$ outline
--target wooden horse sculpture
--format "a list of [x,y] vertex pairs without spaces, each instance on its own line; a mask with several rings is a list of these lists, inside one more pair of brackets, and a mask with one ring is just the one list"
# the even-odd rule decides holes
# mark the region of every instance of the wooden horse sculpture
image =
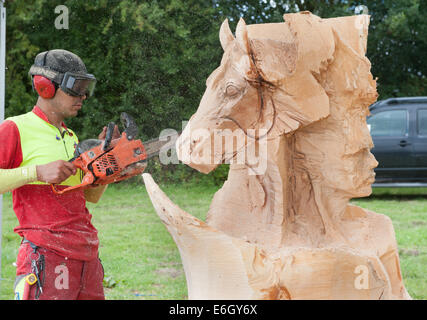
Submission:
[[[373,145],[366,123],[368,108],[377,98],[376,83],[370,71],[370,61],[365,57],[369,18],[362,16],[322,19],[308,12],[284,15],[284,23],[248,25],[240,18],[234,37],[225,20],[220,29],[220,39],[224,54],[220,65],[207,80],[207,89],[198,108],[177,142],[178,155],[182,161],[202,172],[208,173],[224,160],[231,163],[228,179],[214,197],[205,222],[186,213],[170,201],[147,173],[143,175],[147,189],[156,211],[175,241],[180,253],[187,281],[189,299],[410,299],[402,280],[397,247],[392,223],[388,217],[348,204],[351,198],[369,196],[377,163],[370,151]],[[224,129],[235,133],[234,138],[244,143],[212,143]],[[259,153],[246,153],[240,162],[234,161],[252,144]]]

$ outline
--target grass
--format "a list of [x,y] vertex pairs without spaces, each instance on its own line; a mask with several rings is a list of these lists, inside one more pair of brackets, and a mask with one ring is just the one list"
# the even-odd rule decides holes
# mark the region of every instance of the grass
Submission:
[[[99,203],[95,204],[88,203],[88,208],[93,216],[92,221],[99,232],[100,244],[100,258],[104,266],[105,274],[104,286],[107,299],[186,299],[187,295],[185,278],[178,250],[174,242],[155,212],[144,185],[138,186],[110,186]],[[11,193],[4,194],[3,206],[2,279],[0,283],[0,300],[13,299],[12,293],[16,270],[13,264],[16,258],[20,242],[20,237],[12,231],[17,224],[17,220],[12,209]],[[218,187],[202,185],[182,186],[166,186],[162,188],[179,206],[198,217],[204,219],[212,197]]]
[[[89,211],[93,214],[93,223],[99,232],[100,244],[100,255],[105,271],[105,278],[104,282],[106,298],[111,300],[122,299],[130,300],[137,299],[187,299],[186,282],[178,250],[171,237],[156,214],[143,184],[137,186],[115,185],[108,188],[99,204],[88,204]],[[401,266],[406,287],[413,299],[427,299],[427,188],[420,189],[374,189],[374,194],[368,198],[352,200],[352,203],[379,213],[387,214],[393,221],[400,252]],[[12,209],[11,193],[4,195],[3,207],[2,278],[0,282],[0,299],[13,299],[12,289],[15,276],[15,268],[13,264],[17,255],[20,239],[13,231],[17,221]],[[192,184],[162,186],[163,191],[177,204],[183,209],[199,218],[204,219],[212,198],[217,189],[214,185]]]

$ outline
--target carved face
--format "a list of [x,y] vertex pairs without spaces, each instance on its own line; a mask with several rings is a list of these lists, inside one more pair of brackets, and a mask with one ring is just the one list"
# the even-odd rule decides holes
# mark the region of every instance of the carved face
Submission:
[[334,195],[337,191],[349,198],[358,197],[362,197],[370,195],[372,191],[371,186],[375,179],[374,169],[378,164],[370,150],[373,146],[372,140],[366,123],[367,107],[363,111],[360,107],[347,113],[343,114],[343,118],[338,121],[332,117],[322,121],[324,123],[314,125],[297,136],[300,138],[298,148],[304,150],[305,158],[305,166],[314,180],[319,181],[323,188],[332,189]]
[[[365,56],[365,49],[363,45],[359,47],[353,43],[344,41],[336,38],[336,47],[334,60],[330,65],[327,72],[333,82],[329,81],[327,85],[331,90],[330,94],[334,96],[331,102],[331,115],[326,121],[326,131],[323,139],[317,139],[316,145],[323,152],[320,156],[323,160],[320,166],[323,179],[322,186],[338,190],[349,197],[362,197],[370,195],[372,191],[371,185],[375,179],[374,169],[378,164],[370,150],[374,147],[366,121],[366,117],[369,113],[369,106],[377,99],[376,83],[370,71],[371,64]],[[365,34],[368,30],[348,29]],[[351,39],[359,38],[356,33]]]
[[367,107],[362,108],[358,108],[350,111],[344,123],[344,127],[345,149],[342,157],[344,167],[347,172],[350,186],[348,191],[355,197],[360,197],[369,196],[372,191],[371,185],[375,180],[374,168],[377,167],[378,163],[373,155],[370,151],[373,147],[373,143],[366,121],[366,116],[370,113]]
[[[340,28],[334,27],[335,32],[334,39],[335,47],[333,57],[318,78],[330,98],[330,116],[301,130],[296,132],[296,149],[300,156],[299,165],[309,174],[311,183],[317,185],[328,195],[342,195],[347,198],[367,196],[372,192],[371,185],[374,181],[374,169],[378,164],[374,157],[370,152],[373,144],[366,122],[366,117],[369,113],[369,107],[377,98],[376,83],[371,73],[371,64],[365,55],[369,20],[369,16],[354,16],[339,19]],[[337,23],[337,19],[323,19],[324,23],[333,25]]]

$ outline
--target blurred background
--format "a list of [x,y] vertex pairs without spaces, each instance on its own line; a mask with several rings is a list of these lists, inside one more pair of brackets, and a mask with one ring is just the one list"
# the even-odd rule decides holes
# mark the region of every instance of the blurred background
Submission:
[[[371,15],[367,55],[372,63],[372,73],[378,80],[379,99],[403,96],[427,96],[427,65],[425,61],[427,50],[427,20],[423,15],[427,10],[427,1],[419,0],[368,1],[334,0],[314,1],[310,0],[290,1],[249,0],[245,1],[227,0],[156,0],[152,1],[110,0],[48,0],[6,0],[7,15],[6,62],[6,117],[20,114],[31,110],[36,101],[36,94],[32,92],[28,71],[37,53],[47,50],[61,48],[74,52],[83,59],[89,72],[94,74],[98,80],[95,95],[87,101],[77,117],[68,121],[67,125],[78,133],[80,140],[96,137],[104,125],[110,121],[119,122],[120,113],[126,111],[135,117],[140,129],[140,139],[156,138],[165,127],[181,130],[182,122],[188,119],[196,110],[205,88],[205,79],[220,63],[222,52],[218,35],[220,25],[225,18],[229,19],[231,30],[235,30],[239,17],[243,17],[247,24],[275,22],[282,22],[284,13],[308,10],[323,18],[367,13]],[[181,181],[198,174],[180,166],[167,166],[153,165],[148,168],[161,179]],[[221,183],[227,175],[227,167],[221,166],[217,172],[210,175],[214,181]],[[66,26],[61,16],[61,6],[66,6],[68,19]],[[58,24],[64,26],[68,28],[59,29]]]

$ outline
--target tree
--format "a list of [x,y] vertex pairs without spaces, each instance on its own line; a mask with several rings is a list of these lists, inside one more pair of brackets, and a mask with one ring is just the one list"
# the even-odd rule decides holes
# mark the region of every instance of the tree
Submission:
[[401,0],[391,1],[371,1],[364,2],[372,14],[372,24],[368,40],[368,56],[372,62],[373,72],[378,78],[380,99],[395,96],[427,96],[427,66],[424,61],[427,51],[427,22],[424,15],[427,9],[427,1],[417,0],[405,1]]
[[378,79],[379,100],[394,96],[427,96],[427,66],[424,61],[427,50],[427,22],[423,14],[427,8],[427,2],[420,0],[396,0],[390,1],[366,0],[362,1],[324,0],[278,0],[274,1],[260,0],[247,0],[243,1],[229,0],[215,0],[215,5],[222,14],[230,18],[233,31],[240,16],[244,17],[245,21],[250,24],[254,23],[283,22],[283,13],[303,11],[307,10],[323,18],[351,15],[361,13],[361,6],[365,6],[371,16],[371,20],[368,41],[368,49],[367,56],[371,60],[373,73]]
[[111,0],[83,1],[68,1],[66,5],[69,10],[69,29],[56,29],[54,23],[56,16],[55,9],[62,1],[33,0],[7,2],[9,16],[7,34],[8,43],[7,62],[7,86],[6,115],[10,116],[30,110],[37,99],[31,91],[31,83],[27,74],[35,56],[39,52],[55,48],[64,48],[77,54],[82,58],[90,72],[95,74],[98,80],[94,98],[87,100],[79,116],[66,122],[79,133],[81,139],[95,136],[108,121],[118,121],[121,112],[126,111],[133,115],[141,128],[141,138],[156,137],[163,128],[181,128],[181,121],[187,119],[196,108],[204,87],[205,78],[218,62],[221,52],[217,35],[220,22],[214,20],[214,9],[209,1],[115,1]]

